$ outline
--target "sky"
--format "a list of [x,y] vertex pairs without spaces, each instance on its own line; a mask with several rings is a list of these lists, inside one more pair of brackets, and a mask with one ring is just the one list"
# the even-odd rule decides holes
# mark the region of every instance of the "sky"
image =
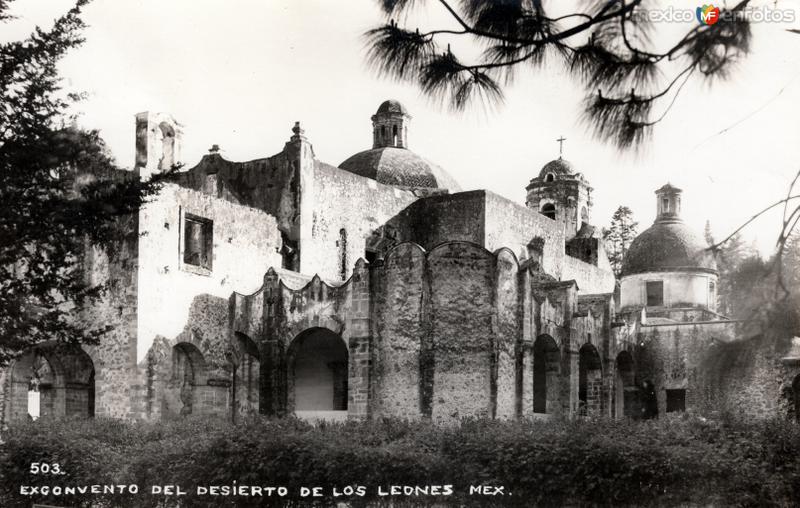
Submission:
[[[582,86],[558,65],[523,71],[505,90],[505,103],[492,107],[477,105],[459,114],[423,96],[415,85],[379,78],[366,64],[362,33],[384,21],[376,0],[171,0],[95,0],[85,9],[86,43],[66,57],[60,66],[66,90],[85,92],[88,98],[79,105],[81,126],[98,129],[121,167],[134,165],[134,114],[147,110],[171,113],[184,127],[183,162],[193,167],[214,143],[220,145],[225,159],[243,161],[277,154],[289,138],[294,121],[300,121],[320,160],[337,165],[356,152],[372,147],[371,116],[384,99],[399,99],[414,117],[409,128],[410,149],[445,168],[467,190],[484,188],[524,204],[525,187],[547,162],[559,156],[557,138],[565,136],[564,155],[594,186],[592,223],[605,227],[618,205],[630,206],[642,232],[654,221],[656,209],[654,191],[668,181],[683,189],[683,219],[700,233],[708,219],[717,238],[723,237],[767,205],[782,198],[800,166],[800,37],[785,28],[800,28],[800,23],[755,23],[752,51],[726,82],[690,81],[663,122],[657,125],[652,139],[636,152],[623,152],[592,137],[581,120]],[[65,0],[16,0],[12,6],[19,19],[5,27],[0,39],[22,37],[36,25],[46,27],[71,4]],[[778,212],[753,223],[743,234],[764,253],[771,253],[780,223]],[[424,28],[453,25],[437,2],[428,2],[403,22]],[[692,27],[692,23],[659,22],[655,44],[666,43]],[[663,8],[694,9],[700,3],[678,0],[657,2]],[[798,1],[769,1],[766,6],[798,11]],[[554,13],[569,12],[572,2],[550,1]],[[475,49],[469,42],[456,47],[469,53]]]

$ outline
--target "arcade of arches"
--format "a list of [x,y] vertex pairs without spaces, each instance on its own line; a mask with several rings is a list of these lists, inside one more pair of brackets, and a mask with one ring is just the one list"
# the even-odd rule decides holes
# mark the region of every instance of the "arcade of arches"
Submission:
[[[244,334],[236,333],[223,375],[211,365],[195,343],[179,342],[168,349],[158,362],[151,365],[147,381],[148,399],[147,413],[152,417],[171,419],[189,415],[220,415],[259,412],[263,387],[261,353],[255,342]],[[74,416],[95,416],[95,379],[94,362],[81,347],[44,344],[26,352],[13,363],[10,370],[9,395],[4,412],[5,421],[16,421],[27,418]],[[278,375],[280,384],[285,387],[282,414],[291,413],[312,419],[346,419],[348,414],[349,354],[347,345],[341,336],[325,328],[311,328],[297,335],[290,343],[285,353],[284,369]]]
[[[159,367],[153,390],[158,406],[154,412],[165,418],[174,418],[191,414],[214,414],[258,412],[262,387],[261,353],[255,342],[244,334],[235,333],[230,382],[209,379],[209,366],[197,345],[181,341],[171,348],[171,357]],[[10,420],[53,416],[94,415],[94,365],[88,354],[76,346],[42,345],[25,353],[13,364],[10,403],[7,412]],[[341,336],[325,328],[310,328],[298,334],[286,348],[284,377],[286,413],[310,419],[341,419],[347,417],[348,401],[349,351]],[[533,344],[532,384],[533,412],[537,414],[556,414],[569,409],[569,368],[556,341],[550,335],[540,335]],[[592,416],[605,415],[603,369],[599,354],[593,345],[585,344],[578,352],[578,415]],[[625,350],[617,355],[611,387],[611,416],[639,418],[641,390],[635,381],[632,355]],[[800,381],[795,380],[794,393],[800,393]]]
[[[614,367],[614,378],[605,381],[601,358],[595,346],[591,344],[585,344],[578,350],[578,416],[597,416],[609,414],[607,400],[610,392],[610,416],[617,418],[642,418],[641,408],[642,388],[636,383],[633,357],[628,351],[622,351],[617,355]],[[569,363],[563,364],[564,357],[556,341],[550,336],[545,334],[538,337],[533,345],[533,413],[538,414],[555,414],[568,409],[570,384],[568,375]]]

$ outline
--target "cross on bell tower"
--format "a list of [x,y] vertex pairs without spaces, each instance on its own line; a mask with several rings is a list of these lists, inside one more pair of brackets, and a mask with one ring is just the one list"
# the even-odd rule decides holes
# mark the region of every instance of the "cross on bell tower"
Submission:
[[567,139],[562,136],[556,140],[559,144],[559,157],[561,158],[563,155],[563,144],[565,140]]

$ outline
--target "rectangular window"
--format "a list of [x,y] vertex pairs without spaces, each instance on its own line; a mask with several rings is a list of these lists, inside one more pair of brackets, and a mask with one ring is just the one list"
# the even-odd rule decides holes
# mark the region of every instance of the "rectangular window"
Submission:
[[664,294],[663,281],[647,281],[646,284],[647,302],[647,306],[663,306],[664,302]]
[[184,219],[183,263],[195,266],[208,270],[212,270],[213,248],[213,221],[189,214],[185,214]]
[[686,389],[666,389],[666,412],[685,412],[685,401]]

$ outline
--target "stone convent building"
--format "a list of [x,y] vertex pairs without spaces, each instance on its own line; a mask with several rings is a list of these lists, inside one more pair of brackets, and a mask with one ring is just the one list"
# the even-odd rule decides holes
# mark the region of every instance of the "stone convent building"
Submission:
[[[245,162],[225,161],[216,147],[132,218],[120,224],[127,234],[124,243],[86,253],[86,268],[94,282],[109,282],[110,291],[100,305],[84,310],[85,318],[115,326],[100,345],[81,349],[42,344],[0,372],[0,414],[4,423],[33,416],[87,415],[155,419],[201,414],[234,418],[243,413],[335,419],[389,416],[451,422],[469,416],[512,419],[552,415],[634,417],[685,411],[703,412],[743,401],[734,392],[746,384],[754,414],[779,412],[798,363],[786,362],[780,379],[761,375],[774,365],[766,358],[743,375],[705,371],[704,364],[719,345],[736,340],[738,324],[715,312],[717,270],[703,243],[681,222],[681,190],[667,184],[656,192],[657,219],[632,245],[617,288],[598,229],[592,223],[593,188],[584,176],[562,157],[545,164],[528,183],[525,206],[485,190],[463,191],[445,170],[411,150],[411,115],[399,102],[386,100],[374,114],[371,146],[335,166],[319,160],[299,123],[276,155]],[[136,116],[136,170],[144,177],[181,161],[182,126],[167,114],[142,113]]]

